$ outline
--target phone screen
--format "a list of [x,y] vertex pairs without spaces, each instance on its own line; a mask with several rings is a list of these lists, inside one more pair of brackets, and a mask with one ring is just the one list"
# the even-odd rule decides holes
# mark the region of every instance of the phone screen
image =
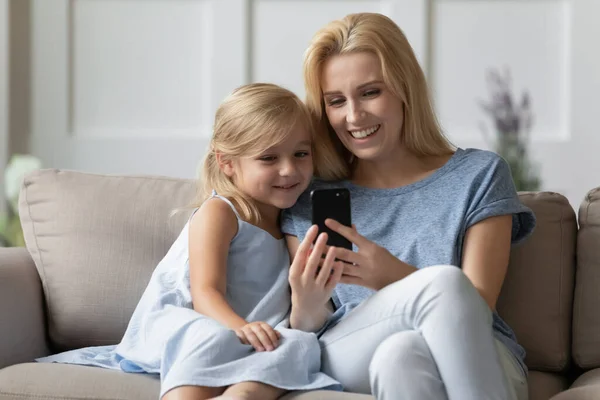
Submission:
[[312,223],[317,225],[320,233],[325,231],[328,235],[328,240],[327,244],[330,246],[340,247],[352,250],[352,243],[342,236],[328,228],[323,221],[329,218],[349,227],[351,227],[351,208],[350,193],[348,189],[342,188],[336,188],[334,189],[316,189],[311,192],[312,214]]

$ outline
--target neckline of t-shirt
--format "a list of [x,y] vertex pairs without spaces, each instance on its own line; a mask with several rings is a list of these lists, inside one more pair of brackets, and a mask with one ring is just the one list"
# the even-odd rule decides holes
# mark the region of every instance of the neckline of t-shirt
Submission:
[[455,152],[445,164],[428,176],[416,182],[403,186],[395,188],[371,188],[358,185],[353,183],[349,180],[344,181],[344,186],[357,194],[364,194],[380,196],[394,196],[404,194],[421,188],[435,181],[454,168],[463,157],[466,151],[461,148],[456,148]]

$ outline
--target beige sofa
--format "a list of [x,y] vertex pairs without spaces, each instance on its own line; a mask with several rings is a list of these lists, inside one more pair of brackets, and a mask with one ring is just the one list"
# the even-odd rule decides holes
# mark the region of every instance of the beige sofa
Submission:
[[[31,363],[34,358],[55,352],[84,346],[114,344],[120,340],[131,314],[157,263],[165,253],[185,222],[187,213],[170,217],[171,210],[188,202],[195,194],[192,181],[159,177],[106,176],[55,170],[41,170],[25,178],[20,200],[20,212],[28,249],[0,249],[0,369],[0,399],[150,399],[158,397],[159,381],[152,377],[81,366]],[[509,271],[499,303],[499,312],[513,328],[526,349],[531,400],[600,399],[600,191],[592,190],[583,201],[579,211],[579,229],[574,211],[562,195],[548,192],[520,194],[522,201],[536,213],[538,224],[533,236],[524,244],[513,249]],[[370,395],[320,392],[288,394],[285,399],[321,399],[372,399]]]

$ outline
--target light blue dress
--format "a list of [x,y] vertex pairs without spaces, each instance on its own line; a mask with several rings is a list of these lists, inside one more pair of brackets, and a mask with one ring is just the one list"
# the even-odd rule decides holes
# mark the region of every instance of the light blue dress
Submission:
[[188,244],[189,221],[168,252],[158,265],[133,314],[121,343],[115,346],[97,346],[74,350],[38,359],[39,362],[56,362],[89,365],[121,370],[126,372],[160,374],[161,384],[161,397],[172,388],[185,385],[220,387],[246,381],[257,381],[288,390],[342,389],[340,384],[320,371],[320,347],[316,334],[289,329],[288,317],[291,305],[290,289],[288,284],[289,256],[284,239],[278,240],[264,230],[242,220],[229,200],[214,194],[232,207],[238,219],[238,232],[231,242],[228,258],[226,299],[236,313],[249,322],[263,321],[276,328],[281,334],[279,345],[274,351],[257,352],[249,345],[242,344],[234,331],[193,310],[190,290]]

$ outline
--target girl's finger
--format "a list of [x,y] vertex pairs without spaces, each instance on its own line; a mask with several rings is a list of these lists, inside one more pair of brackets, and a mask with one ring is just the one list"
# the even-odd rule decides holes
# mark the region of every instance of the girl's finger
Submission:
[[335,256],[336,252],[334,247],[330,247],[326,254],[326,256],[316,277],[316,283],[321,287],[325,287],[326,284],[332,272],[332,268],[335,261]]
[[301,276],[302,272],[303,272],[306,261],[309,256],[311,250],[311,246],[315,238],[318,231],[318,227],[314,224],[307,232],[305,237],[299,245],[290,268],[290,276],[294,277]]
[[329,292],[330,291],[334,289],[335,287],[340,281],[345,268],[344,263],[340,262],[341,261],[336,261],[333,266],[333,271],[325,285],[325,290]]
[[261,325],[263,329],[263,331],[267,334],[272,344],[275,349],[278,345],[279,338],[276,331],[269,325],[265,323]]
[[253,332],[255,333],[259,340],[265,350],[270,351],[274,349],[274,344],[272,343],[270,338],[264,329],[259,325],[251,325],[252,327]]
[[250,345],[254,347],[256,351],[263,351],[265,350],[261,342],[257,336],[251,329],[247,329],[245,332],[246,337]]
[[316,242],[313,248],[313,250],[306,263],[303,276],[306,281],[314,281],[316,274],[317,269],[319,266],[324,249],[327,242],[328,237],[326,233],[321,233],[318,237]]
[[236,330],[235,332],[239,339],[242,344],[249,345],[250,343],[246,337],[245,333],[241,330]]

